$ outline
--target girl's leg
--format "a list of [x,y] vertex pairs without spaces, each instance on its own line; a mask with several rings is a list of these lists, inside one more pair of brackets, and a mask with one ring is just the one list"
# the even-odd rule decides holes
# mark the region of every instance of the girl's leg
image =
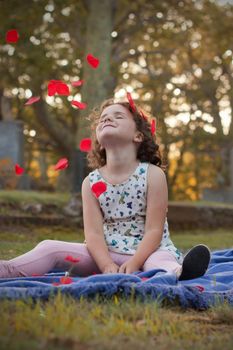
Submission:
[[153,269],[160,268],[165,270],[168,272],[174,273],[178,276],[180,275],[181,271],[182,265],[179,264],[174,256],[168,251],[160,249],[158,249],[148,257],[143,266],[143,271],[147,271]]
[[[31,276],[35,274],[43,275],[53,269],[68,270],[73,264],[64,259],[69,255],[75,258],[79,258],[81,260],[72,267],[72,274],[79,276],[86,276],[101,272],[89,252],[88,252],[86,244],[82,243],[75,243],[53,240],[44,240],[37,245],[34,249],[22,255],[8,261],[0,261],[0,277],[8,278],[8,277]],[[128,255],[118,254],[113,252],[109,252],[114,262],[120,265],[131,257]]]
[[80,258],[79,262],[73,265],[72,272],[76,273],[81,276],[88,275],[94,273],[100,273],[99,269],[90,255],[86,247],[86,244],[80,243],[75,243],[53,240],[44,240],[37,245],[34,249],[22,255],[8,261],[0,261],[0,277],[7,277],[30,276],[34,274],[43,275],[53,269],[67,270],[72,266],[71,262],[64,260],[69,255],[75,258]]

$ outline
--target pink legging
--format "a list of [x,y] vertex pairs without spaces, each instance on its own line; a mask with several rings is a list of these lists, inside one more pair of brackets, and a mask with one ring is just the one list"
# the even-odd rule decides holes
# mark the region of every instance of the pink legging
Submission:
[[[88,252],[86,244],[82,243],[73,243],[55,240],[45,240],[38,244],[35,248],[28,252],[8,261],[0,261],[0,277],[6,277],[6,265],[8,265],[8,277],[27,276],[31,276],[35,274],[41,275],[47,273],[51,270],[55,269],[59,269],[64,271],[69,269],[73,264],[64,259],[69,255],[75,258],[79,258],[81,260],[72,267],[72,272],[80,276],[86,276],[101,272],[89,252]],[[160,268],[173,273],[179,274],[181,270],[181,266],[169,251],[158,249],[147,258],[141,269],[143,271],[147,271],[151,269]],[[121,254],[109,251],[112,260],[119,266],[132,257],[132,255]],[[4,266],[5,264],[5,269],[3,272]]]

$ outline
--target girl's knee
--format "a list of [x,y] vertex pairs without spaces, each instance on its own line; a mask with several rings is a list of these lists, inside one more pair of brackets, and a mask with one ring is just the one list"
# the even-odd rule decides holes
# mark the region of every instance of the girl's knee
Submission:
[[44,246],[43,247],[47,246],[45,247],[50,246],[51,246],[51,245],[53,242],[53,240],[52,240],[46,239],[48,240],[44,240],[40,242],[36,245],[36,248]]

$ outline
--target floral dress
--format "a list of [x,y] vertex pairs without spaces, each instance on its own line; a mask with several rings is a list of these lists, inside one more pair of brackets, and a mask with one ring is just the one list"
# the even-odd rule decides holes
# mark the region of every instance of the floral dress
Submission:
[[[119,184],[114,185],[109,183],[103,178],[98,169],[96,169],[89,173],[90,186],[100,181],[104,182],[107,187],[106,191],[101,194],[98,198],[98,200],[103,217],[103,227],[105,240],[109,250],[117,253],[124,254],[134,255],[140,242],[143,238],[145,225],[147,198],[147,174],[149,163],[145,162],[140,162],[133,174],[125,181]],[[175,257],[179,263],[182,263],[183,259],[181,252],[176,248],[170,238],[167,219],[166,217],[162,239],[159,248],[170,251]]]

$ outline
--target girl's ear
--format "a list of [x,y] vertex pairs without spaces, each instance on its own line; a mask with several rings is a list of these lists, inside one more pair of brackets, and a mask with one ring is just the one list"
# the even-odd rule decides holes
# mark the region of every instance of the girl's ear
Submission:
[[136,137],[135,135],[136,140],[142,142],[144,140],[144,136],[141,132],[137,132]]

